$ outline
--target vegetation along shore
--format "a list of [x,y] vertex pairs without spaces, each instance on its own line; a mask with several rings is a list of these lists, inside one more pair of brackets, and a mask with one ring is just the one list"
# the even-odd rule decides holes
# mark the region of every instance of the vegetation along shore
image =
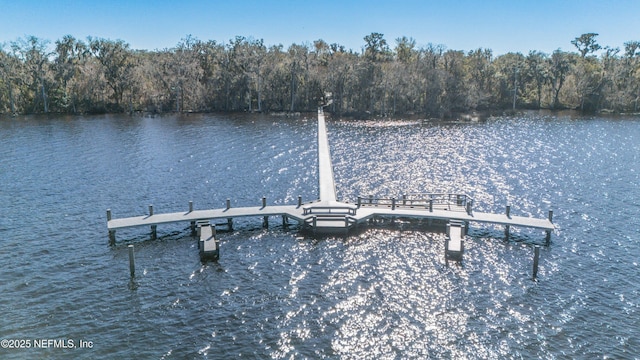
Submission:
[[131,49],[126,41],[87,37],[86,42],[69,35],[53,43],[30,35],[0,46],[0,114],[147,112],[193,111],[198,112],[223,111],[298,112],[314,111],[328,93],[333,100],[328,110],[339,115],[397,116],[414,115],[443,119],[457,113],[518,109],[575,109],[586,112],[638,112],[640,93],[640,41],[627,41],[623,48],[602,46],[597,41],[598,34],[588,32],[570,41],[576,52],[557,50],[550,54],[532,50],[527,54],[511,53],[495,56],[491,49],[481,48],[467,52],[447,49],[444,45],[417,46],[415,38],[396,38],[392,47],[380,32],[364,36],[362,51],[356,52],[338,44],[317,40],[310,44],[275,45],[268,47],[260,40],[238,36],[226,43],[203,41],[187,35],[174,48],[151,51]]

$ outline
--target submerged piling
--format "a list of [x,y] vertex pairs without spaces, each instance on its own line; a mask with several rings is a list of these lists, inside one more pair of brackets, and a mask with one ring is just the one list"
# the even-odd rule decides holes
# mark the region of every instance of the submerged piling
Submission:
[[[551,230],[546,230],[545,245],[547,245],[547,247],[550,243],[551,237]],[[553,210],[549,210],[548,213],[548,218],[551,223],[553,223]]]
[[540,247],[539,245],[535,245],[534,247],[534,251],[533,270],[533,274],[532,276],[533,280],[536,280],[538,271],[539,255],[540,251]]
[[128,245],[129,256],[130,274],[131,278],[135,277],[135,264],[134,249],[134,245]]

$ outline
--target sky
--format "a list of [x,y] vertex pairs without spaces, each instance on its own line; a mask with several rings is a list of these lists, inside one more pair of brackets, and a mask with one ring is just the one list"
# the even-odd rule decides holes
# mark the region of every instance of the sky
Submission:
[[132,49],[153,51],[172,48],[188,36],[202,40],[228,44],[236,36],[263,40],[266,46],[277,45],[310,44],[319,39],[360,52],[365,44],[364,37],[374,32],[382,34],[391,48],[395,47],[397,38],[404,36],[415,39],[417,46],[444,45],[447,49],[468,51],[480,48],[491,49],[496,56],[515,51],[527,55],[532,49],[549,54],[556,50],[577,51],[570,41],[584,33],[598,33],[597,42],[602,46],[624,48],[624,42],[640,39],[640,0],[476,0],[397,0],[393,1],[363,0],[285,0],[277,1],[261,0],[178,0],[110,0],[92,1],[70,0],[0,0],[0,43],[6,47],[13,41],[31,36],[50,41],[51,47],[66,34],[85,41],[89,37],[126,41]]

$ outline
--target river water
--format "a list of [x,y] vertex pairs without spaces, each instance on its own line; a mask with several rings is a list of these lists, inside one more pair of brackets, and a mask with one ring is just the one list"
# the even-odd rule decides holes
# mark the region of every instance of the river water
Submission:
[[[475,210],[502,212],[508,202],[512,214],[545,217],[551,208],[556,226],[550,246],[541,248],[538,281],[532,281],[533,244],[544,244],[544,231],[515,229],[507,242],[502,228],[472,224],[462,266],[443,264],[444,234],[426,231],[420,222],[382,223],[346,237],[310,238],[272,219],[271,228],[263,229],[259,218],[236,219],[234,232],[221,232],[221,260],[201,264],[196,242],[184,224],[158,226],[158,239],[150,240],[149,229],[118,230],[116,246],[108,246],[105,209],[110,208],[115,218],[145,214],[152,203],[156,213],[186,210],[191,199],[196,209],[223,207],[227,197],[233,206],[257,206],[265,195],[269,204],[296,204],[298,194],[306,201],[317,198],[316,119],[239,115],[205,115],[149,117],[105,116],[44,118],[26,117],[0,119],[0,334],[2,359],[130,358],[145,359],[298,358],[390,359],[407,358],[599,358],[638,359],[640,350],[640,117],[606,118],[532,113],[517,117],[496,117],[480,123],[449,124],[415,121],[327,120],[338,198],[352,202],[360,195],[398,196],[404,193],[437,192],[466,192],[475,198]],[[135,244],[136,277],[130,280],[127,244]]]

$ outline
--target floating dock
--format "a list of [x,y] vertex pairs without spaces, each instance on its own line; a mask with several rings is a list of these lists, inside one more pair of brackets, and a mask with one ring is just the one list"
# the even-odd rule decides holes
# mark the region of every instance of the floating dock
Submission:
[[[228,198],[225,207],[206,210],[194,210],[193,202],[189,202],[188,210],[168,213],[155,214],[151,204],[148,214],[134,217],[113,219],[111,210],[107,210],[107,227],[109,231],[110,244],[115,244],[115,233],[117,229],[145,226],[151,227],[152,237],[156,237],[157,225],[180,222],[189,222],[194,233],[197,223],[203,221],[225,220],[229,230],[233,230],[233,219],[240,217],[263,217],[263,226],[268,227],[270,217],[281,217],[283,225],[289,224],[289,220],[294,219],[304,230],[309,230],[315,234],[330,233],[348,233],[350,229],[377,217],[406,218],[415,218],[441,221],[459,229],[468,229],[469,222],[502,225],[508,238],[510,226],[534,228],[546,231],[546,239],[549,244],[551,231],[555,228],[552,222],[553,211],[549,211],[547,219],[516,216],[511,215],[510,206],[506,206],[504,214],[477,212],[473,210],[473,199],[465,194],[404,194],[394,198],[377,198],[371,195],[358,197],[355,203],[342,202],[337,200],[333,170],[325,120],[323,111],[321,106],[318,110],[318,137],[319,199],[303,203],[299,195],[297,204],[289,205],[268,206],[266,200],[263,196],[261,206],[232,208]],[[450,242],[448,246],[456,245]]]

